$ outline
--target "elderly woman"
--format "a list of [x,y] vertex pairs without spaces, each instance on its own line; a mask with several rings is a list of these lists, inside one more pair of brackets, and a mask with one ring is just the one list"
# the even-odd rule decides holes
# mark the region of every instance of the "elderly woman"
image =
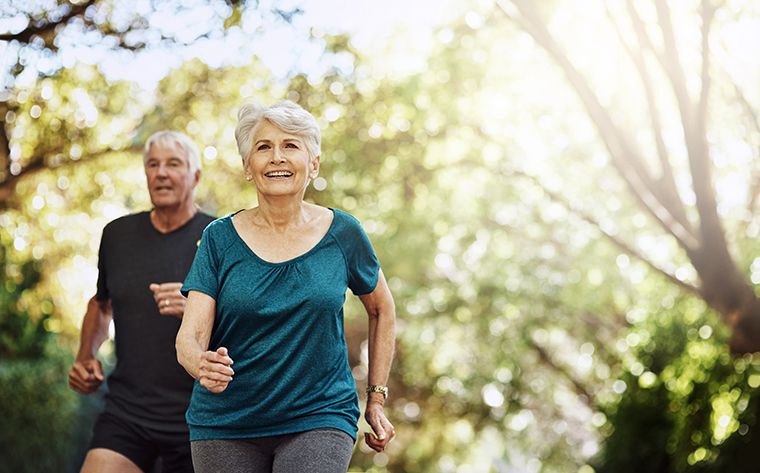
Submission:
[[372,247],[359,222],[347,213],[303,201],[308,182],[317,176],[320,163],[320,130],[313,116],[295,103],[286,100],[267,108],[251,103],[241,108],[235,133],[246,179],[255,185],[259,205],[216,220],[205,229],[195,260],[182,289],[189,299],[176,342],[179,363],[197,380],[186,416],[190,432],[193,460],[197,472],[236,471],[267,472],[346,472],[352,454],[359,414],[358,398],[347,356],[343,325],[343,308],[347,287],[361,299],[369,318],[369,369],[365,417],[374,432],[365,434],[365,441],[372,449],[382,452],[395,433],[383,410],[387,389],[386,384],[393,355],[395,316],[394,302]]

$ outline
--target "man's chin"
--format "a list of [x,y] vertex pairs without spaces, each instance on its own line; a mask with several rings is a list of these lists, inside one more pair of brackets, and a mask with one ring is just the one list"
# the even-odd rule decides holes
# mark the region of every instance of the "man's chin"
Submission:
[[180,204],[176,199],[157,197],[152,196],[151,201],[154,208],[159,209],[167,209],[178,208]]

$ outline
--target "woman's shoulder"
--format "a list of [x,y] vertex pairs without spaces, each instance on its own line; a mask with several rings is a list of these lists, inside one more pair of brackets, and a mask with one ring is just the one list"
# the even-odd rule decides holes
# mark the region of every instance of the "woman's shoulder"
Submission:
[[336,208],[330,208],[334,215],[335,222],[345,225],[352,226],[361,226],[360,221],[353,215],[343,210]]
[[357,239],[365,238],[365,231],[359,219],[353,215],[343,210],[335,208],[331,208],[334,215],[332,230],[339,241],[354,241]]
[[356,232],[357,227],[360,227],[358,220],[352,215],[340,209],[334,208],[327,209],[332,213],[332,221],[329,228],[329,232],[335,235],[340,240],[344,238],[348,235]]

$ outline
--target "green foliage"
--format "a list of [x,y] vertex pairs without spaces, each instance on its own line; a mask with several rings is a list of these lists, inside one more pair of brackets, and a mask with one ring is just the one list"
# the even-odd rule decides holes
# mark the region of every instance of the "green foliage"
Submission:
[[[11,242],[3,241],[0,247],[0,420],[0,455],[3,471],[33,472],[48,471],[62,471],[68,468],[72,457],[71,435],[91,428],[78,423],[79,400],[77,395],[67,386],[67,371],[73,359],[71,352],[56,345],[58,338],[46,328],[54,318],[52,302],[38,293],[42,266],[38,261],[14,261],[20,256],[10,252]],[[0,239],[5,241],[5,234]]]
[[0,453],[3,471],[25,472],[64,471],[68,468],[72,452],[71,435],[76,429],[79,400],[77,395],[67,387],[66,374],[73,358],[69,352],[50,346],[43,357],[35,359],[0,360]]
[[605,406],[608,423],[602,430],[608,432],[604,448],[596,462],[596,472],[642,472],[661,473],[670,472],[687,473],[698,472],[749,471],[744,449],[754,441],[753,435],[758,406],[757,387],[760,383],[760,361],[753,357],[732,358],[727,351],[727,334],[724,329],[714,335],[711,327],[717,325],[713,314],[704,310],[701,304],[683,298],[667,311],[657,313],[635,325],[629,333],[641,340],[633,351],[626,370],[620,378],[625,387],[624,393]]
[[38,304],[40,315],[35,317],[29,308],[30,301],[23,298],[38,284],[40,277],[40,264],[32,260],[17,264],[9,261],[9,250],[4,245],[0,249],[0,360],[25,359],[37,359],[42,357],[51,336],[45,327],[47,320],[51,317],[52,305],[47,298],[37,299],[32,303]]

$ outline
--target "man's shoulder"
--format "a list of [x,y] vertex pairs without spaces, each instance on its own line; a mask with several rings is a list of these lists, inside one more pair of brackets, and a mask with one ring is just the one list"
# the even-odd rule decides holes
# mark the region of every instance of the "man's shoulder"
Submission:
[[143,211],[122,216],[115,219],[110,222],[105,226],[104,231],[113,231],[128,228],[132,228],[150,219],[148,211]]
[[229,226],[226,221],[230,219],[230,215],[226,215],[218,218],[211,217],[211,220],[207,223],[204,226],[203,234],[215,238],[224,238],[229,232]]
[[204,228],[214,221],[217,220],[217,217],[208,214],[202,211],[198,211],[197,215],[198,217],[199,222],[204,226]]

